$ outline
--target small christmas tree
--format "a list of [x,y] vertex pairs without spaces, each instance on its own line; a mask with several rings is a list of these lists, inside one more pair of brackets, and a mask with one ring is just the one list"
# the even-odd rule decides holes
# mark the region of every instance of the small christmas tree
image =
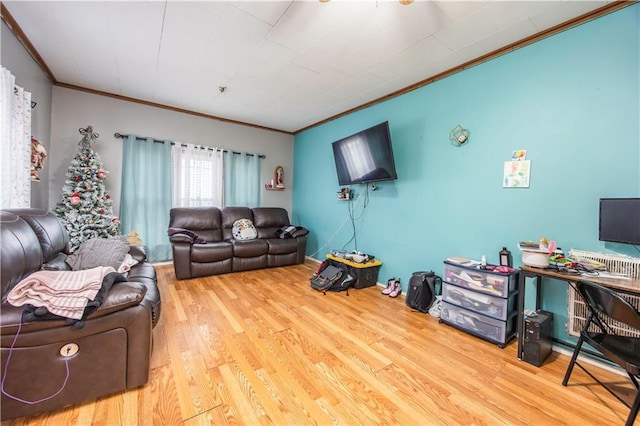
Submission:
[[95,143],[99,135],[93,132],[93,128],[89,126],[79,130],[83,136],[79,144],[79,150],[71,162],[66,174],[67,179],[62,190],[62,198],[55,207],[53,211],[65,225],[70,237],[70,251],[75,251],[84,241],[94,238],[106,238],[119,234],[119,218],[114,215],[111,196],[106,190],[105,183],[108,172],[102,168],[102,162],[98,154],[91,149],[91,142]]

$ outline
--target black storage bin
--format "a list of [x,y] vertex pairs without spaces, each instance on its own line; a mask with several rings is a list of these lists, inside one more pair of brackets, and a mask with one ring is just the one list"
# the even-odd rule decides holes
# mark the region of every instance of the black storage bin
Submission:
[[378,273],[382,264],[378,259],[365,263],[358,263],[345,259],[337,258],[331,255],[326,255],[331,265],[341,264],[347,266],[349,274],[356,278],[353,288],[359,289],[376,285],[378,277]]

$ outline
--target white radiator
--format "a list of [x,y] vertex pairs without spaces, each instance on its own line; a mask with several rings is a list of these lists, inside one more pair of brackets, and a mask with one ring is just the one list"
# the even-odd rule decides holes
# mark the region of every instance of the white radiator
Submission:
[[[576,250],[570,250],[570,256],[580,257],[604,263],[607,267],[608,272],[612,273],[621,274],[635,278],[640,279],[640,258],[635,258],[627,256],[606,254]],[[588,312],[586,305],[576,291],[570,285],[568,288],[568,334],[577,337],[584,326]],[[612,320],[608,320],[608,325],[617,330],[618,333],[625,334],[632,337],[640,337],[640,333]],[[620,295],[635,307],[640,310],[640,295],[633,295],[621,292]]]
[[640,258],[630,257],[630,256],[606,254],[601,253],[584,251],[572,249],[569,253],[569,257],[579,257],[600,262],[606,265],[607,271],[611,273],[624,275],[632,278],[640,279]]

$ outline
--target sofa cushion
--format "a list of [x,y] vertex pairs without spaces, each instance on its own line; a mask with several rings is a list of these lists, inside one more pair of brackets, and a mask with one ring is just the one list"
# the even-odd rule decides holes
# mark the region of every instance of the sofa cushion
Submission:
[[16,284],[22,279],[28,275],[40,269],[43,261],[43,257],[42,250],[36,235],[27,223],[15,214],[3,210],[0,214],[0,241],[2,244],[2,250],[0,250],[0,272],[3,300],[5,300],[6,293]]
[[272,238],[276,237],[276,231],[281,228],[290,224],[287,211],[283,208],[269,207],[265,207],[261,208],[253,208],[254,224],[258,231],[258,238]]
[[255,239],[253,240],[247,240],[241,241],[235,240],[232,242],[233,246],[233,258],[244,258],[257,257],[265,255],[268,253],[268,245],[267,241],[260,239]]
[[288,254],[297,252],[298,248],[298,241],[293,238],[287,239],[275,238],[266,240],[269,246],[268,253],[277,255],[284,254]]
[[247,219],[251,220],[255,224],[253,216],[252,209],[245,207],[224,207],[221,211],[222,230],[222,234],[223,240],[227,241],[234,239],[232,232],[233,225],[237,220],[242,219]]
[[63,253],[58,253],[58,255],[52,259],[42,265],[42,270],[55,271],[63,271],[72,269],[66,262],[68,256]]
[[222,231],[221,213],[219,209],[215,207],[196,207],[192,208],[172,208],[170,212],[170,217],[169,226],[175,228],[189,229],[194,232],[207,241],[214,242],[218,242],[223,240]]
[[290,224],[288,214],[285,208],[265,207],[253,208],[254,223],[257,228],[280,228]]
[[227,242],[214,242],[216,243],[196,244],[191,247],[191,262],[195,262],[202,263],[222,261],[233,257],[233,253],[232,244]]
[[69,254],[69,238],[68,233],[64,226],[56,216],[45,209],[25,208],[19,209],[10,209],[4,210],[14,214],[22,218],[30,226],[37,237],[43,253],[43,258],[44,262],[49,262],[56,258],[61,252]]

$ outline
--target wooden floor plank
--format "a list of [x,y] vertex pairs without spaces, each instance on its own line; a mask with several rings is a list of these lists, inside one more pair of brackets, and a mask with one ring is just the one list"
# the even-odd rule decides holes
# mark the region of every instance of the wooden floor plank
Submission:
[[[517,360],[514,340],[503,349],[444,324],[429,315],[407,309],[402,298],[388,298],[377,286],[324,295],[309,288],[309,278],[318,265],[310,260],[303,265],[244,272],[180,281],[174,278],[172,265],[157,266],[163,311],[155,330],[149,382],[143,387],[41,415],[2,422],[2,426],[35,425],[214,425],[301,425],[305,424],[360,425],[383,424],[423,425],[483,425],[506,424],[581,425],[624,424],[627,408],[577,367],[567,388],[560,384],[570,358],[554,353],[541,368]],[[630,387],[626,377],[593,367],[599,378],[627,391]]]

